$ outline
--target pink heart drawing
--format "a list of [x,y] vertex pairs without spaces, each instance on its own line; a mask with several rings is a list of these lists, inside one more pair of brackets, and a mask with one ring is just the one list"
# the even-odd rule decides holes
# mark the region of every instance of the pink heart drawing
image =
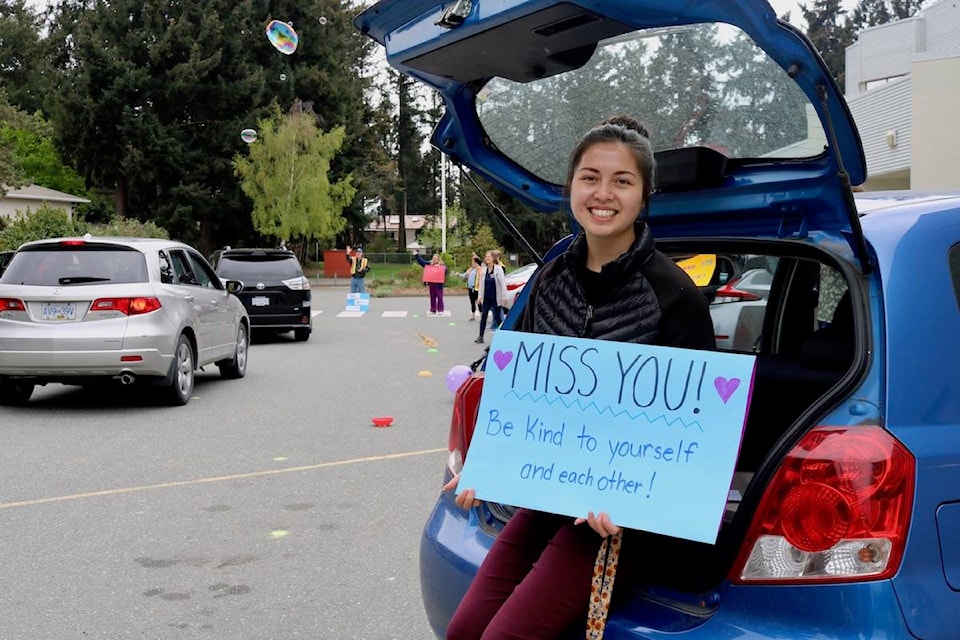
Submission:
[[496,364],[501,371],[506,368],[512,359],[513,353],[510,351],[505,352],[498,349],[494,354],[494,360]]
[[714,379],[715,388],[724,404],[726,404],[729,399],[740,385],[740,378],[735,378],[727,379],[721,376]]

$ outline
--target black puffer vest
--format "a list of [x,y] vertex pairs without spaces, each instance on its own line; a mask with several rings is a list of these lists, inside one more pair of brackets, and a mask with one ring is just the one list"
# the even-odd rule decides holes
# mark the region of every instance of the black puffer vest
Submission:
[[574,239],[566,252],[543,267],[532,284],[533,288],[517,328],[522,331],[567,336],[647,344],[660,344],[661,307],[654,288],[642,272],[642,268],[656,253],[652,236],[646,224],[637,226],[637,238],[630,249],[613,262],[604,265],[600,277],[607,285],[602,292],[593,292],[595,299],[591,300],[577,276],[580,270],[585,269],[586,253],[586,240],[582,232]]

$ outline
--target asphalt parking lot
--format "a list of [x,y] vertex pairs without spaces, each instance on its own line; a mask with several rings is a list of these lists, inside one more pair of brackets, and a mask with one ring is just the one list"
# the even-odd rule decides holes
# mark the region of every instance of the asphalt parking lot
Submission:
[[[26,408],[0,408],[0,526],[4,540],[0,556],[0,638],[314,638],[403,639],[432,637],[421,606],[417,557],[420,532],[438,492],[442,475],[452,399],[443,378],[454,365],[468,364],[482,353],[465,296],[449,296],[450,316],[426,316],[428,297],[373,299],[370,310],[358,317],[338,317],[345,305],[346,288],[319,287],[314,289],[314,333],[308,343],[296,343],[291,334],[255,339],[246,378],[238,381],[221,380],[215,368],[199,374],[194,398],[185,408],[158,407],[138,395],[120,391],[92,391],[56,385],[38,389]],[[376,428],[371,418],[393,416],[392,427]]]

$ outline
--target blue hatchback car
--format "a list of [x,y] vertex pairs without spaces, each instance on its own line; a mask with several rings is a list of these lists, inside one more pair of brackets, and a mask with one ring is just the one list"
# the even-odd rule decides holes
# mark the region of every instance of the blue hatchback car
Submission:
[[[960,634],[960,261],[960,194],[899,192],[856,193],[867,172],[859,135],[840,91],[807,37],[778,19],[765,0],[384,0],[356,16],[356,27],[385,47],[389,64],[442,94],[446,112],[433,134],[433,143],[456,163],[542,212],[569,216],[561,187],[570,150],[583,133],[606,117],[624,112],[646,122],[658,160],[649,220],[658,248],[669,255],[735,255],[771,271],[766,299],[741,305],[730,344],[757,357],[754,389],[722,522],[715,545],[675,539],[649,555],[649,579],[615,595],[605,636],[609,640],[959,638]],[[467,458],[484,378],[482,369],[459,388],[450,425],[448,465],[423,533],[420,557],[423,604],[438,638],[513,508],[489,502],[465,512],[440,488]],[[565,249],[569,237],[542,256],[547,262]]]

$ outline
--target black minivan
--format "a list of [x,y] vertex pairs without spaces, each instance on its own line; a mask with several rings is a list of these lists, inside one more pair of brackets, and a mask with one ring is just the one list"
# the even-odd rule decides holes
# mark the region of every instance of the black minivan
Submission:
[[253,330],[280,332],[293,331],[297,341],[307,341],[312,331],[311,300],[310,282],[304,275],[301,265],[294,252],[287,249],[251,248],[226,248],[219,252],[216,262],[216,272],[223,279],[238,280],[244,283],[243,289],[238,295],[248,312]]

